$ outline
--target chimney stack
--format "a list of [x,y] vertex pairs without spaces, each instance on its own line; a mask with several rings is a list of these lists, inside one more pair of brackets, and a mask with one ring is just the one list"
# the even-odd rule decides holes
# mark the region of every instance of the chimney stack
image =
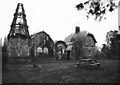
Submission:
[[76,34],[80,32],[80,27],[76,26],[75,33]]

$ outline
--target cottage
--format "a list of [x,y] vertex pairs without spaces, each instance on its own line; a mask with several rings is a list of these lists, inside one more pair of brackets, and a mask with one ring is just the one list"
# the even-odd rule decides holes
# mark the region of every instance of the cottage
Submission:
[[72,45],[70,51],[70,58],[72,59],[87,58],[94,58],[96,49],[95,45],[97,42],[93,34],[90,33],[86,31],[80,31],[80,28],[78,27],[76,27],[75,33],[73,33],[67,37],[64,41],[67,43],[72,43],[71,42],[73,43],[69,45],[69,44],[68,45],[67,49],[70,45]]

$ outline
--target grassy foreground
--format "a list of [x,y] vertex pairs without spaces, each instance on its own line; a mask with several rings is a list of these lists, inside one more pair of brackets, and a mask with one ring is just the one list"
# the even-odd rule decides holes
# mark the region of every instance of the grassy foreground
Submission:
[[95,68],[91,69],[91,70],[86,67],[75,67],[75,63],[76,65],[77,61],[58,61],[53,61],[55,62],[49,60],[49,62],[39,62],[38,58],[34,63],[37,63],[37,67],[33,68],[32,66],[33,66],[32,64],[26,65],[15,65],[9,64],[8,67],[9,71],[5,72],[3,70],[2,77],[2,82],[5,83],[118,83],[118,61],[116,60],[98,60],[99,63],[101,63],[101,67],[99,68]]

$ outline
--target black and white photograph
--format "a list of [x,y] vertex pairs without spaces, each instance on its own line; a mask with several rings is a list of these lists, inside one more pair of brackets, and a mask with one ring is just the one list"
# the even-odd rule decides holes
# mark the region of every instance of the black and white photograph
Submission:
[[79,83],[109,83],[114,84],[119,83],[119,73],[120,69],[119,68],[120,55],[120,0],[0,0],[0,60],[0,84],[13,83],[11,84],[20,83],[62,83],[62,84],[66,83],[70,84],[70,83],[74,84]]

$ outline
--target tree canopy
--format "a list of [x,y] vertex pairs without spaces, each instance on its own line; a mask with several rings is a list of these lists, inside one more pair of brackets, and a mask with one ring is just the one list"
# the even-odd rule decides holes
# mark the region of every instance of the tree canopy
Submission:
[[111,55],[111,58],[118,58],[118,57],[120,54],[118,51],[119,51],[120,47],[120,33],[119,35],[117,30],[112,31],[112,30],[106,33],[106,43],[107,41],[106,47],[104,44],[103,49],[106,48],[108,49],[102,50],[104,53],[109,55],[109,58]]
[[87,1],[83,2],[85,3],[80,3],[77,5],[76,6],[77,10],[83,10],[87,11],[87,16],[86,14],[87,19],[89,19],[89,15],[95,16],[95,20],[97,20],[97,18],[100,22],[103,18],[105,19],[107,18],[103,16],[105,15],[107,11],[112,12],[118,7],[118,3],[117,0],[108,0],[110,1],[102,0],[89,0]]
[[117,35],[118,31],[117,30],[111,31],[113,30],[110,31],[106,33],[106,37],[107,47],[111,48],[115,40],[116,42],[118,39],[117,40],[118,36],[118,33]]

